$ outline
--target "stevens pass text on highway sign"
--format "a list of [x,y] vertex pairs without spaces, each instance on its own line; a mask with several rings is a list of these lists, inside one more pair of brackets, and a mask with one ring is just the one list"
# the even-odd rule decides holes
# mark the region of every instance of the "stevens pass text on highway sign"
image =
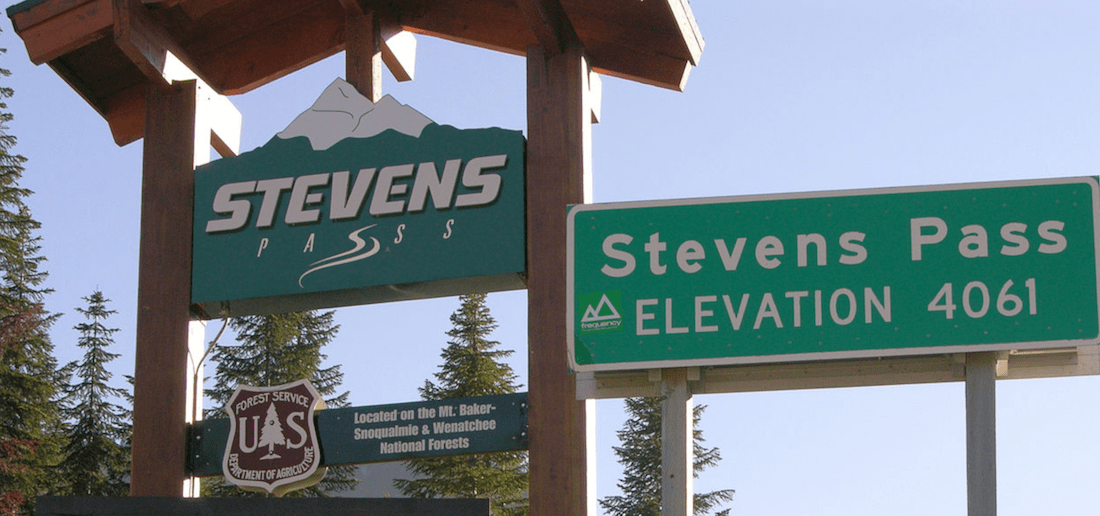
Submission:
[[801,194],[573,206],[568,219],[568,294],[570,359],[576,371],[791,361],[1068,346],[1097,341],[1099,334],[1096,225],[1098,194],[1096,177]]

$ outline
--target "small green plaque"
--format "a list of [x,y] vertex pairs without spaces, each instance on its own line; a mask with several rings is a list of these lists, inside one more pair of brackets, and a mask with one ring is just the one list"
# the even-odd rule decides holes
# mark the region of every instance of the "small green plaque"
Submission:
[[[321,466],[328,466],[404,460],[409,458],[527,450],[528,396],[526,392],[468,398],[320,410],[314,414],[321,451]],[[222,463],[230,428],[229,419],[217,418],[198,422],[191,430],[189,441],[189,471],[196,476],[222,475]]]

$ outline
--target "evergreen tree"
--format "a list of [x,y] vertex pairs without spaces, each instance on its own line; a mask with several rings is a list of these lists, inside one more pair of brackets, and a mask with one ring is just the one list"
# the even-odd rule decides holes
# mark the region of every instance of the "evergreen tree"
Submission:
[[[511,367],[500,361],[512,354],[512,350],[498,350],[499,342],[487,340],[497,325],[485,303],[485,293],[460,296],[461,307],[450,316],[453,328],[446,333],[451,339],[441,354],[443,364],[435,375],[437,383],[427,380],[419,392],[424,400],[433,400],[513,393],[518,387]],[[528,468],[526,452],[500,452],[486,454],[425,458],[408,461],[408,467],[418,477],[410,480],[396,480],[395,485],[407,496],[425,498],[445,497],[490,498],[491,512],[496,515],[527,515]]]
[[[598,503],[613,516],[660,516],[662,478],[661,469],[662,456],[661,397],[626,398],[627,418],[623,429],[616,433],[623,445],[613,449],[624,469],[624,476],[618,484],[624,495],[606,497]],[[695,478],[706,468],[717,464],[721,459],[717,448],[705,448],[699,424],[705,406],[696,406],[693,410],[693,468]],[[726,489],[703,494],[693,494],[694,515],[702,515],[732,499],[734,490]],[[728,508],[716,516],[724,516],[730,513]]]
[[[59,410],[61,392],[58,386],[67,384],[67,371],[58,367],[48,333],[49,327],[57,319],[43,308],[43,298],[50,291],[41,287],[47,273],[39,268],[45,257],[40,256],[39,238],[33,235],[40,225],[31,216],[24,199],[32,193],[18,184],[24,170],[25,158],[11,152],[17,139],[7,131],[7,123],[13,119],[4,100],[14,95],[10,87],[0,87],[0,275],[0,415],[0,497],[0,508],[7,514],[31,512],[35,496],[58,491],[56,477],[48,470],[58,463],[63,442],[63,432]],[[11,76],[8,70],[0,69],[0,77]]]
[[59,469],[70,494],[85,496],[126,496],[129,492],[130,455],[128,450],[129,428],[126,418],[127,411],[111,401],[113,397],[126,401],[129,397],[125,389],[112,387],[108,383],[112,375],[107,369],[107,364],[120,356],[107,351],[118,328],[106,328],[103,322],[116,311],[107,309],[108,299],[98,290],[83,299],[88,302],[87,308],[76,308],[89,320],[74,327],[81,334],[77,344],[86,351],[82,362],[74,366],[77,380],[66,388],[69,403],[63,413],[71,424],[68,430],[68,440]]
[[269,405],[265,420],[265,424],[261,429],[258,446],[261,447],[268,446],[268,454],[263,458],[281,458],[275,453],[274,448],[276,444],[285,446],[286,441],[281,424],[274,403]]
[[[344,376],[339,365],[323,368],[322,363],[326,358],[321,349],[333,340],[339,328],[333,322],[333,312],[307,311],[272,315],[242,317],[231,320],[230,327],[236,332],[239,345],[233,346],[216,345],[212,358],[217,362],[214,387],[205,392],[213,401],[215,407],[206,412],[206,418],[227,417],[222,409],[238,385],[275,386],[307,378],[325,399],[329,408],[347,407],[348,392],[336,394]],[[323,497],[333,493],[353,488],[357,481],[352,466],[329,467],[325,478],[317,485],[288,493],[286,497]],[[219,478],[205,480],[202,486],[203,496],[264,496],[267,494],[241,490]],[[277,442],[276,430],[271,429],[266,445]]]

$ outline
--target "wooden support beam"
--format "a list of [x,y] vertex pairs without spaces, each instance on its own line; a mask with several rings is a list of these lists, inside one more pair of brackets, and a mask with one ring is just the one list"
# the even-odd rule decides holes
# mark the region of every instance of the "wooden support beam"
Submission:
[[34,6],[34,8],[18,10],[10,15],[13,27],[17,33],[22,34],[24,30],[60,16],[63,16],[74,10],[76,14],[86,15],[90,14],[89,9],[96,9],[95,4],[104,4],[107,8],[106,14],[110,16],[110,0],[72,0],[65,2],[45,2]]
[[168,91],[152,85],[147,90],[143,169],[135,379],[131,496],[181,497],[185,478],[188,327],[189,322],[191,241],[195,116],[198,103],[198,82],[192,81],[173,85]]
[[413,80],[415,73],[416,39],[414,34],[403,30],[399,27],[384,22],[381,30],[382,58],[387,68],[398,82],[405,82]]
[[198,81],[198,104],[196,114],[195,157],[194,167],[209,163],[209,147],[213,146],[221,156],[233,156],[239,153],[242,122],[242,115],[228,98],[218,93],[173,54],[168,53],[161,74],[167,80],[173,82]]
[[[203,389],[204,367],[203,358],[205,357],[206,345],[205,333],[206,321],[192,320],[188,326],[187,381],[186,387],[187,397],[185,412],[185,424],[193,425],[203,419]],[[184,498],[201,498],[201,478],[197,476],[192,476],[185,479],[182,494]],[[196,161],[204,161],[201,156],[196,156]],[[196,130],[201,132],[201,128],[196,126]],[[208,152],[202,156],[209,156]]]
[[111,0],[87,0],[66,10],[58,9],[48,9],[55,4],[48,4],[40,9],[19,12],[12,17],[13,26],[24,41],[31,62],[41,64],[51,61],[65,54],[84,47],[101,38],[110,36],[113,23]]
[[[685,42],[668,34],[664,26],[653,26],[638,22],[661,17],[657,11],[669,12],[674,6],[664,4],[674,0],[661,0],[657,2],[607,3],[584,0],[523,0],[515,2],[487,3],[476,0],[451,0],[432,4],[429,13],[421,15],[410,9],[399,18],[400,24],[410,31],[503,52],[518,54],[517,50],[530,43],[531,36],[513,26],[516,13],[523,17],[539,45],[545,48],[559,48],[559,41],[569,41],[561,35],[572,31],[585,47],[593,68],[602,74],[678,91],[684,91],[693,59],[698,60],[699,56],[692,57]],[[695,26],[691,34],[698,48],[702,41],[688,4],[678,4],[676,10],[686,24],[677,33]],[[566,18],[558,8],[563,6],[574,18]],[[566,29],[563,23],[568,23],[571,30]]]
[[[151,78],[166,88],[169,82],[157,76],[169,52],[223,94],[242,94],[345,49],[348,5],[377,12],[382,20],[382,59],[399,81],[414,76],[413,33],[425,34],[523,56],[532,43],[560,51],[566,41],[582,41],[595,72],[673,89],[683,89],[691,64],[697,62],[704,46],[686,0],[654,0],[627,2],[576,0],[464,0],[397,2],[374,0],[282,0],[276,3],[259,0],[50,0],[21,2],[8,10],[14,27],[23,39],[33,62],[71,71],[66,80],[105,117],[111,116],[103,106],[106,98]],[[131,120],[108,120],[112,127],[133,125]],[[133,135],[116,133],[116,142],[133,141]]]
[[194,165],[199,166],[209,162],[209,148],[213,147],[220,156],[225,157],[238,155],[240,150],[242,115],[227,97],[221,95],[199,80],[199,103],[196,115],[196,126],[195,145],[196,159]]
[[[355,74],[362,74],[366,72],[365,67],[369,66],[372,72],[376,67],[380,78],[381,68],[374,60],[375,56],[374,51],[381,50],[381,60],[398,82],[412,81],[415,71],[416,39],[413,33],[405,31],[391,19],[363,6],[358,0],[339,0],[348,13],[348,23],[345,33],[345,50],[348,54],[348,82],[355,85],[352,81],[352,56],[355,55],[356,67]],[[368,49],[370,53],[370,61],[362,61]]]
[[586,75],[588,96],[591,116],[591,123],[595,124],[599,123],[602,115],[602,81],[597,73],[590,68]]
[[686,0],[664,0],[681,33],[681,36],[690,56],[690,61],[693,65],[698,66],[705,44],[689,4]]
[[582,516],[589,510],[588,449],[586,402],[577,400],[573,375],[568,371],[565,335],[565,269],[566,205],[585,202],[585,178],[591,167],[590,107],[587,102],[586,74],[588,70],[583,48],[576,44],[563,53],[532,46],[528,49],[527,64],[528,111],[527,194],[529,344],[530,516]]
[[117,145],[122,146],[133,142],[143,137],[145,124],[145,96],[146,84],[140,84],[121,91],[101,100],[102,111]]
[[183,48],[167,33],[163,27],[151,19],[142,0],[113,0],[114,20],[114,35],[115,43],[137,68],[156,86],[167,91],[176,77],[172,74],[182,68],[189,71],[198,69]]
[[[199,42],[192,43],[194,58],[203,60],[206,80],[226,95],[242,94],[338,53],[344,46],[344,37],[347,22],[344,9],[336,2],[317,2],[291,16],[256,29],[241,40],[212,45]],[[270,2],[270,9],[278,9],[283,2]]]
[[346,81],[372,102],[378,102],[382,96],[382,46],[381,23],[377,13],[360,10],[357,3],[352,2],[357,7],[348,10],[345,32]]
[[564,52],[566,48],[574,42],[580,41],[559,0],[518,0],[517,4],[535,35],[540,46],[549,51]]
[[237,0],[185,0],[180,7],[184,11],[191,20],[198,20],[215,10],[220,9],[235,2]]
[[625,57],[633,52],[629,49],[610,45],[601,48],[600,58],[593,58],[592,67],[600,73],[609,76],[676,91],[684,91],[693,65],[667,56],[657,54],[649,55],[630,60]]
[[[227,98],[219,94],[200,80],[196,80],[196,110],[194,114],[194,154],[193,167],[204,165],[210,162],[210,149],[213,148],[222,157],[239,155],[242,120],[242,115]],[[187,393],[186,422],[192,424],[203,419],[203,397],[202,380],[204,376],[204,360],[206,356],[205,321],[190,321],[189,326],[187,373]],[[197,477],[190,477],[185,481],[183,489],[184,498],[197,498],[201,496],[201,480]]]
[[[190,322],[191,234],[194,167],[209,162],[212,145],[222,157],[239,153],[242,116],[229,100],[198,79],[174,82],[168,93],[153,85],[148,86],[144,103],[146,110],[143,170],[141,238],[139,265],[138,319],[135,382],[133,476],[131,494],[138,496],[198,496],[198,482],[184,476],[185,440],[184,423],[201,411],[191,393],[195,387],[189,383],[196,375],[204,349],[202,323]],[[165,68],[167,77],[188,75],[190,71],[170,62]]]

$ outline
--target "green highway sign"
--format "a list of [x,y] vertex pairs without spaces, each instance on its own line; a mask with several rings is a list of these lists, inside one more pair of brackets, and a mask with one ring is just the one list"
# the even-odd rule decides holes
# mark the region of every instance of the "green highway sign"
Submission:
[[[329,466],[391,461],[422,457],[527,450],[527,393],[509,394],[383,405],[320,410],[315,412],[315,420],[321,452],[321,466]],[[192,428],[189,443],[189,470],[196,476],[220,475],[230,427],[228,418],[202,420]]]
[[1096,226],[1100,203],[1096,177],[1011,182],[572,206],[568,215],[567,266],[568,338],[571,366],[576,372],[813,360],[1058,347],[1096,343],[1100,338]]

